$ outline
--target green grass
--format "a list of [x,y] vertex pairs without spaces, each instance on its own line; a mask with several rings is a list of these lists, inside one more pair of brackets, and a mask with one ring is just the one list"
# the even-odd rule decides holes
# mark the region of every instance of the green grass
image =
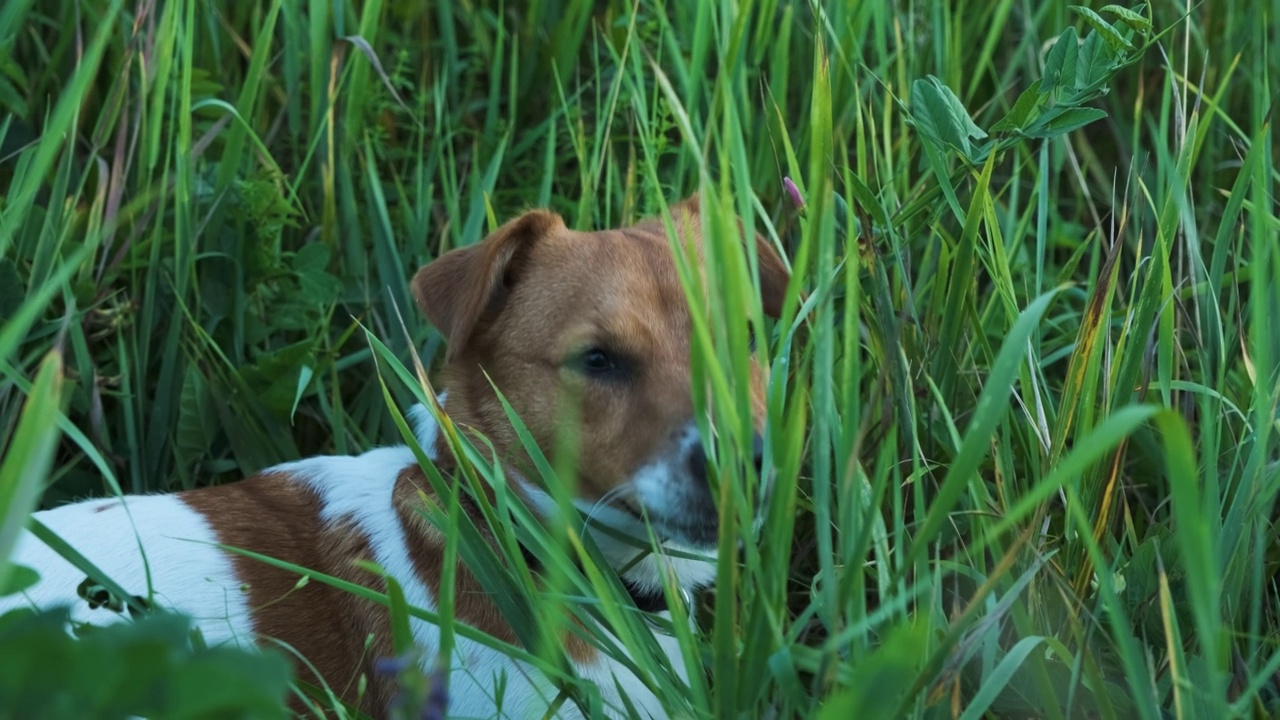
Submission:
[[[688,716],[1056,718],[1264,717],[1280,711],[1280,624],[1274,503],[1280,479],[1280,219],[1274,114],[1280,17],[1268,2],[1106,7],[1005,0],[990,2],[449,2],[280,0],[244,3],[7,0],[0,8],[0,390],[0,557],[40,487],[45,506],[92,494],[177,490],[227,481],[298,455],[356,451],[406,434],[396,409],[421,396],[411,348],[436,364],[441,340],[418,316],[406,289],[413,269],[530,206],[552,206],[575,228],[618,226],[700,189],[712,234],[707,321],[695,327],[694,362],[728,442],[722,449],[723,549],[719,587],[698,608],[701,630],[683,643],[709,670],[686,689],[642,643],[610,577],[565,559],[592,550],[573,526],[542,533],[507,494],[487,509],[513,562],[505,565],[450,506],[427,510],[510,613],[559,623],[565,597],[584,623],[610,625],[672,708]],[[734,461],[746,435],[743,324],[726,322],[752,293],[731,220],[737,214],[785,251],[797,274],[792,297],[761,348],[773,368],[767,453],[779,482],[758,538],[749,536],[754,485]],[[534,635],[516,649],[563,680],[566,702],[592,703],[591,689],[558,671],[556,652]],[[513,534],[546,555],[553,589],[533,594]],[[470,443],[454,438],[476,464],[441,497],[499,474]],[[566,499],[573,458],[552,454],[544,468],[559,499]],[[444,602],[437,618],[454,636],[472,636]],[[803,212],[782,191],[787,175],[804,190]],[[392,592],[385,599],[400,620],[415,612]]]

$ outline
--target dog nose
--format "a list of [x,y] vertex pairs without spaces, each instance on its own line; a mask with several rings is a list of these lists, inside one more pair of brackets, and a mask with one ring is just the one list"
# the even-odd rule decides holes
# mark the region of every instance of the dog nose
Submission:
[[702,483],[707,483],[707,460],[705,448],[702,442],[697,442],[692,449],[689,460],[690,466],[690,470],[695,481]]
[[[707,458],[704,444],[699,441],[691,450],[689,460],[691,473],[695,480],[703,483],[707,482]],[[762,436],[758,433],[753,433],[752,446],[752,452],[753,466],[758,474],[762,472],[764,455],[764,444]]]

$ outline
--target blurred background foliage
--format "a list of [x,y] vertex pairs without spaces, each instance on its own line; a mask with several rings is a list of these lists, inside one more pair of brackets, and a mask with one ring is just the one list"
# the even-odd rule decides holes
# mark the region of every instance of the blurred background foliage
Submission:
[[[798,489],[763,532],[789,547],[751,572],[786,575],[786,595],[748,602],[739,622],[769,646],[740,663],[742,690],[720,707],[812,709],[830,695],[829,715],[872,706],[1022,716],[1263,715],[1276,707],[1275,498],[1280,313],[1276,149],[1272,131],[1280,19],[1271,4],[1072,6],[1023,0],[865,3],[534,0],[526,3],[285,0],[249,3],[6,0],[0,11],[0,314],[4,318],[0,426],[13,429],[40,362],[54,348],[65,358],[64,421],[44,505],[121,488],[133,492],[169,491],[232,480],[276,462],[317,453],[347,453],[396,439],[362,325],[406,359],[412,346],[433,359],[440,340],[413,308],[406,282],[416,267],[531,205],[554,207],[579,229],[625,224],[699,188],[725,188],[733,208],[790,254],[814,298],[807,342],[772,349],[809,428],[785,479]],[[783,191],[782,177],[795,177],[808,204],[802,218]]]

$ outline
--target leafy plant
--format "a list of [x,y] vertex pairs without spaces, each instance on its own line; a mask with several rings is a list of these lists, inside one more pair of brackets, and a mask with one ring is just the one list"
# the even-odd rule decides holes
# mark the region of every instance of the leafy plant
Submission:
[[69,615],[65,608],[44,611],[16,610],[0,616],[0,700],[0,717],[17,718],[154,717],[177,718],[279,718],[288,716],[282,703],[289,685],[290,672],[286,659],[279,653],[252,652],[228,647],[206,648],[192,642],[191,621],[172,614],[153,613],[140,620],[92,629],[79,638],[66,634]]

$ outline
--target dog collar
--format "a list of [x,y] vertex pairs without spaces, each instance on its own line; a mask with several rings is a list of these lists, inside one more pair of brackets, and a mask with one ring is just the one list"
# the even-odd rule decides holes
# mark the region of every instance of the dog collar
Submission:
[[[663,589],[652,590],[643,588],[639,585],[619,576],[621,583],[637,608],[646,613],[660,613],[670,609]],[[483,516],[474,499],[466,492],[461,492],[458,497],[463,506],[462,510],[478,522],[483,522]],[[542,568],[541,563],[528,547],[518,541],[519,550],[526,564],[532,572],[539,572]],[[692,606],[691,595],[681,588],[682,598],[687,608]]]
[[[665,594],[661,589],[656,590],[648,590],[620,576],[619,580],[636,607],[643,612],[650,613],[660,613],[668,610],[669,606]],[[527,566],[534,572],[541,570],[541,564],[531,551],[522,543],[518,543],[521,554]],[[682,591],[686,604],[690,604],[690,598]],[[575,561],[575,565],[582,569]]]
[[654,591],[642,589],[639,585],[625,579],[621,579],[622,584],[638,609],[648,613],[660,613],[669,609],[665,594],[661,589]]

